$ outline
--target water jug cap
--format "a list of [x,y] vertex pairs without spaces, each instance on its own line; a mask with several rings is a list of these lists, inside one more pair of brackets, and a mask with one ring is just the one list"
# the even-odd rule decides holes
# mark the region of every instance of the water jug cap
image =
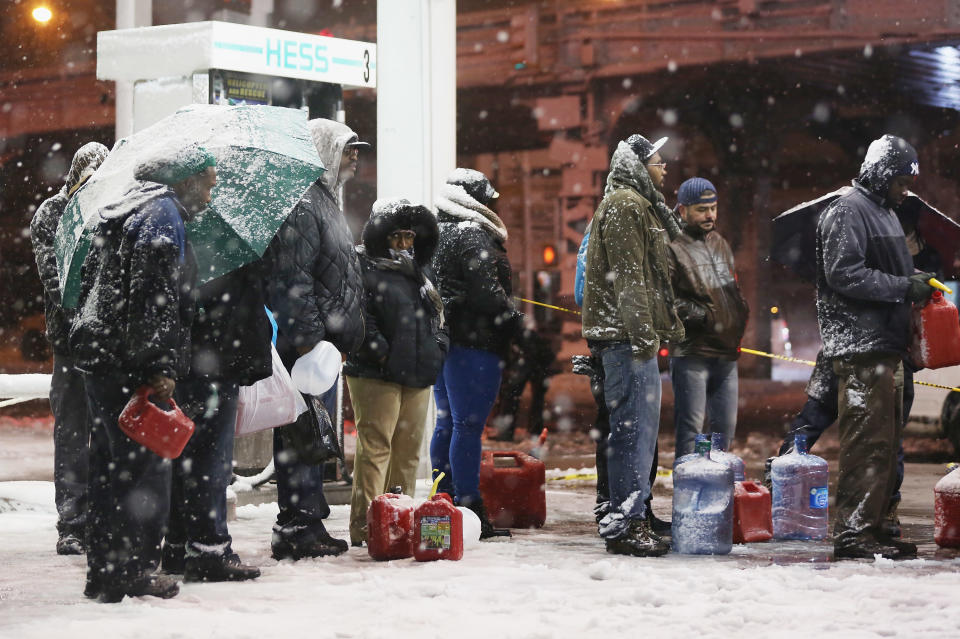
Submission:
[[705,436],[698,436],[697,440],[695,444],[695,453],[701,456],[709,456],[711,448],[711,444],[710,443]]
[[808,452],[807,437],[805,434],[797,434],[794,439],[795,445],[795,449],[798,453],[802,454],[806,454]]

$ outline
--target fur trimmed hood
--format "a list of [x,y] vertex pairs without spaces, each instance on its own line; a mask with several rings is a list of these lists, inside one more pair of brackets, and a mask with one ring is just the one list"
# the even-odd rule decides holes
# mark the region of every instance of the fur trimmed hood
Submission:
[[414,241],[414,260],[421,267],[429,264],[436,250],[439,236],[437,219],[427,207],[413,204],[406,199],[394,198],[375,202],[369,219],[362,231],[361,238],[365,254],[372,258],[390,258],[389,250],[388,235],[394,231],[402,229],[413,230],[416,234]]

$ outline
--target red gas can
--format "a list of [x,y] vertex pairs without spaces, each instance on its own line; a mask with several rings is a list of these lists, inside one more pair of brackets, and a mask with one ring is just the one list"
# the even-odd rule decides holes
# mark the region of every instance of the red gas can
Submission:
[[546,516],[545,487],[545,467],[542,461],[518,451],[484,451],[482,455],[479,482],[480,491],[491,522],[499,528],[530,528],[543,526]]
[[935,487],[934,537],[937,544],[942,547],[960,547],[960,467],[939,480]]
[[414,501],[410,496],[387,493],[374,498],[367,510],[367,526],[368,536],[367,543],[369,556],[376,560],[386,560],[406,558],[413,556],[413,531]]
[[195,430],[195,426],[191,419],[182,412],[171,397],[170,401],[171,409],[165,411],[148,399],[152,389],[148,386],[141,386],[127,403],[118,420],[119,428],[129,437],[161,457],[168,459],[178,458]]
[[733,543],[748,543],[766,541],[773,537],[771,509],[771,494],[767,488],[753,481],[735,482],[734,501],[734,520]]
[[910,348],[911,359],[920,367],[934,369],[960,364],[960,326],[957,307],[945,299],[940,291],[935,291],[926,303],[913,306],[912,329],[912,340]]
[[460,560],[463,555],[463,529],[462,514],[453,504],[449,494],[439,493],[416,508],[413,519],[413,554],[416,561],[429,561],[441,559]]

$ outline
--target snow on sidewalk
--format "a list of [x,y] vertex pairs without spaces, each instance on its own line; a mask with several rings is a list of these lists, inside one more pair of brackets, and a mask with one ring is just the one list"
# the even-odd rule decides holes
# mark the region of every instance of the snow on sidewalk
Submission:
[[[37,639],[59,636],[75,639],[150,638],[382,637],[634,637],[655,632],[657,637],[749,636],[806,637],[941,637],[960,624],[960,560],[892,562],[795,563],[780,566],[770,561],[769,545],[738,546],[730,557],[692,557],[673,554],[656,560],[608,555],[592,529],[590,491],[548,490],[549,517],[543,531],[519,531],[512,540],[485,542],[458,562],[371,561],[363,549],[353,549],[340,558],[277,562],[269,557],[269,536],[277,505],[243,506],[231,526],[235,547],[246,562],[263,566],[263,576],[255,582],[235,584],[184,584],[178,598],[164,601],[145,597],[110,606],[88,601],[81,596],[85,569],[83,557],[57,557],[52,483],[46,482],[0,482],[0,638]],[[335,506],[327,525],[333,534],[346,537],[348,506]],[[786,547],[784,555],[802,560],[805,556]],[[668,500],[656,503],[657,511],[669,510]],[[816,558],[829,548],[822,545],[809,556]]]

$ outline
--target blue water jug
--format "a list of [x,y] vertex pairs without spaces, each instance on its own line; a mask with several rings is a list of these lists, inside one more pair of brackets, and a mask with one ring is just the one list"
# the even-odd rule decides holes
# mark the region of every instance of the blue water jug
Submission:
[[771,466],[772,490],[772,515],[774,539],[813,540],[826,538],[828,532],[828,466],[825,460],[807,452],[807,439],[805,435],[796,435],[794,450],[773,460]]
[[710,438],[708,434],[696,434],[695,441],[694,452],[686,454],[674,460],[673,469],[676,470],[681,464],[699,457],[699,455],[696,451],[700,442],[707,442],[708,446],[710,443]]
[[682,463],[674,470],[672,537],[673,548],[677,552],[687,554],[727,554],[732,550],[734,493],[734,475],[732,467],[710,460],[710,443],[705,439],[696,442],[696,458]]
[[711,436],[712,445],[710,458],[714,461],[730,466],[734,473],[734,480],[740,482],[745,481],[745,464],[738,456],[726,450],[725,434],[714,432]]

